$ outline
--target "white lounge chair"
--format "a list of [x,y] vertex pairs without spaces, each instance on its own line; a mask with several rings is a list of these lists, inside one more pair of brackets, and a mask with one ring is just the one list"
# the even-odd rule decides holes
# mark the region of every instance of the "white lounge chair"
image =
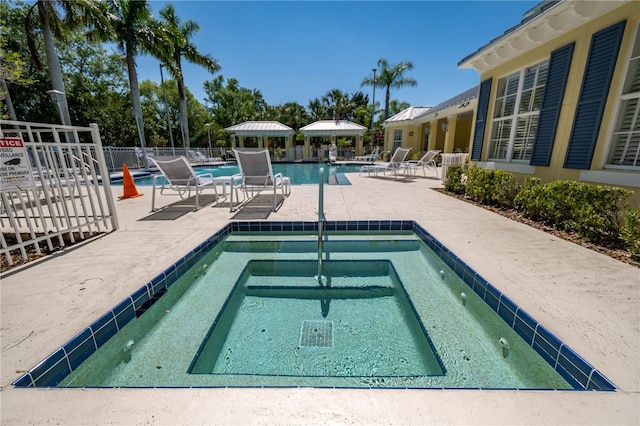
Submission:
[[392,172],[396,179],[402,171],[406,171],[405,162],[406,157],[411,149],[410,147],[408,148],[398,147],[389,162],[380,163],[376,163],[369,165],[365,165],[360,168],[360,174],[367,172],[370,177],[373,173],[376,177],[381,171],[384,175],[388,171]]
[[181,198],[190,197],[193,189],[195,192],[195,210],[200,209],[199,200],[200,194],[204,188],[211,186],[213,189],[217,199],[218,197],[216,183],[211,173],[205,173],[198,176],[184,156],[174,158],[163,159],[155,158],[149,158],[156,166],[162,174],[154,176],[153,181],[152,204],[152,211],[155,211],[155,197],[157,184],[157,180],[162,177],[167,181],[160,186],[160,195],[167,189],[176,191]]
[[201,151],[189,150],[189,154],[194,162],[200,164],[210,163],[215,162],[222,162],[222,158],[218,157],[206,157],[203,153],[199,152]]
[[290,178],[284,176],[280,173],[274,174],[273,171],[269,151],[266,149],[233,149],[239,167],[242,181],[241,185],[246,197],[250,198],[261,191],[273,191],[273,211],[277,210],[278,202],[278,188],[280,188],[283,201],[290,193]]
[[426,169],[431,167],[435,171],[436,177],[438,177],[437,166],[435,159],[435,157],[442,151],[438,150],[429,150],[417,161],[409,161],[405,162],[405,166],[408,172],[414,176],[416,175],[418,170],[422,169],[424,177],[426,177]]
[[378,160],[380,154],[379,153],[379,147],[376,146],[371,153],[366,155],[360,156],[356,156],[354,160],[357,161],[361,161],[374,162]]

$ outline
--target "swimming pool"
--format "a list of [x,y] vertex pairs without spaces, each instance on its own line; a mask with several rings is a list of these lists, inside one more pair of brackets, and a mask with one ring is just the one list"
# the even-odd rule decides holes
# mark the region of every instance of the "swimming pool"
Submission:
[[[339,174],[359,172],[361,165],[349,164],[344,165],[342,164],[337,165],[324,163],[272,163],[273,173],[281,173],[285,176],[290,177],[292,185],[319,184],[319,172],[320,168],[324,168],[325,172],[324,177],[324,182],[329,184],[332,179],[337,179]],[[223,176],[230,176],[240,172],[238,165],[211,166],[194,168],[197,174],[208,173],[212,173],[214,177]],[[143,177],[135,179],[136,185],[152,185],[153,177]],[[114,180],[111,184],[118,185],[122,185],[122,180]]]
[[[416,223],[409,221],[341,221],[325,223],[330,234],[327,250],[328,272],[333,288],[345,294],[367,286],[354,284],[352,278],[362,279],[378,290],[374,301],[384,308],[356,307],[357,312],[370,311],[376,314],[364,324],[384,324],[383,315],[399,306],[401,321],[391,320],[406,334],[402,350],[376,351],[380,345],[360,341],[361,354],[353,353],[354,362],[326,358],[327,346],[304,344],[305,320],[313,321],[306,329],[326,334],[319,342],[327,342],[331,332],[334,346],[344,330],[351,330],[338,315],[344,302],[356,300],[353,294],[348,297],[324,296],[282,297],[284,281],[305,279],[305,285],[317,290],[318,283],[308,276],[316,248],[313,236],[318,223],[304,222],[232,222],[89,326],[52,355],[14,382],[14,386],[129,386],[133,387],[232,386],[399,387],[421,388],[566,389],[615,390],[612,383],[546,329],[444,247]],[[230,360],[230,368],[248,363],[246,351],[231,356],[243,342],[256,349],[261,338],[266,341],[285,329],[292,330],[298,358],[308,352],[325,367],[339,367],[335,372],[286,374],[282,371],[214,371],[219,358]],[[278,324],[266,324],[252,316],[267,313],[266,304],[283,302],[277,299],[304,299],[302,322],[291,320],[289,315],[266,315],[290,319]],[[233,331],[226,325],[216,331],[216,325],[233,323],[222,316],[236,317],[238,311],[257,327],[249,333]],[[373,360],[386,353],[397,353],[391,358],[360,370],[360,359]],[[441,299],[436,292],[451,299],[442,315],[429,314],[441,310]],[[152,324],[173,324],[156,334],[147,334]],[[198,312],[197,320],[187,322],[171,320]],[[273,350],[259,356],[264,366],[275,364],[266,358]],[[401,300],[391,303],[387,298],[391,288]],[[237,278],[231,281],[215,279],[229,273]],[[390,341],[395,327],[383,326]],[[495,334],[484,343],[478,338],[490,332]],[[215,340],[223,343],[217,348],[205,348]],[[298,308],[281,307],[279,312],[295,312]],[[362,268],[354,268],[355,262],[371,262]],[[524,373],[513,366],[520,363],[526,366]],[[292,361],[279,359],[277,367]],[[355,324],[362,314],[348,320]],[[210,338],[218,333],[229,338]],[[273,261],[284,256],[285,264]],[[408,303],[401,298],[406,290]],[[467,322],[468,317],[483,318]],[[431,370],[418,370],[426,365]],[[406,255],[420,253],[419,257]]]

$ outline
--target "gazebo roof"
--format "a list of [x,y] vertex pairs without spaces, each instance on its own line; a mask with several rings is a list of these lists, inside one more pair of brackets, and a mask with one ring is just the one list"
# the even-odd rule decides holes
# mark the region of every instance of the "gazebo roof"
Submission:
[[320,120],[303,127],[299,130],[306,136],[362,136],[367,130],[367,128],[361,125],[345,120]]
[[296,133],[292,128],[276,121],[247,121],[236,125],[225,128],[224,130],[228,132],[233,133],[238,136],[291,136]]

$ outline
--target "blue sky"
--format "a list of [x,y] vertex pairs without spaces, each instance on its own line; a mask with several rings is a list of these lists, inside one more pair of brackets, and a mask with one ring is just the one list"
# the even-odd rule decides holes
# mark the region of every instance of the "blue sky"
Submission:
[[[413,62],[415,68],[406,74],[418,81],[417,87],[392,90],[390,98],[408,102],[413,106],[432,106],[478,84],[480,75],[474,70],[458,69],[458,62],[511,27],[519,23],[524,13],[536,5],[538,1],[406,1],[172,1],[181,20],[195,20],[202,28],[194,39],[199,50],[218,60],[222,68],[217,74],[238,79],[241,87],[260,90],[267,103],[274,106],[294,100],[306,107],[310,101],[335,88],[351,94],[360,90],[372,96],[372,88],[359,86],[362,78],[373,75],[371,70],[380,58],[384,58],[392,65],[405,60]],[[204,103],[203,82],[216,77],[199,67],[187,63],[184,68],[185,81],[190,91]],[[157,60],[145,55],[137,59],[140,82],[146,78],[160,83],[159,66]],[[154,15],[166,4],[162,1],[151,1]],[[376,101],[383,104],[383,89],[376,89]]]

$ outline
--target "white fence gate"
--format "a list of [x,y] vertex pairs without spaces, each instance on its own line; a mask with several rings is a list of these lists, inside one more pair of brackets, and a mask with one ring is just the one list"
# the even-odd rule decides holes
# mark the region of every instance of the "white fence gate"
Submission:
[[9,266],[22,259],[21,263],[29,261],[29,253],[39,254],[103,233],[118,229],[117,217],[98,127],[95,123],[87,127],[68,126],[0,120],[0,236],[1,254]]

